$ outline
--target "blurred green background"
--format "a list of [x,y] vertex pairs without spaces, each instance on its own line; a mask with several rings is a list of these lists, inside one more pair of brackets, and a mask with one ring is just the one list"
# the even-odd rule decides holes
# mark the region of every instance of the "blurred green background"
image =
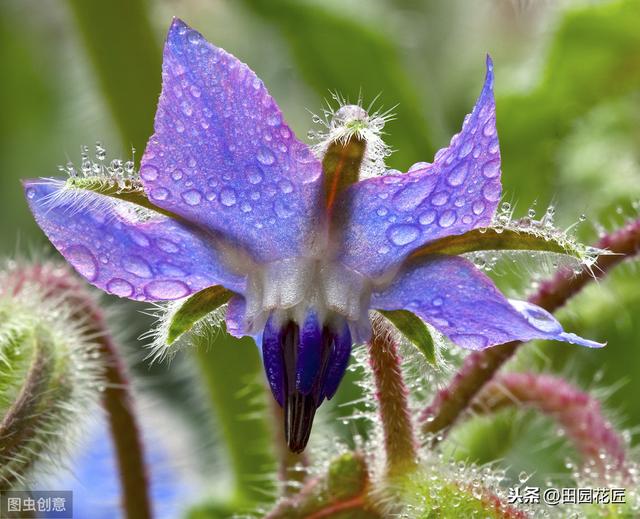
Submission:
[[[535,200],[539,211],[554,202],[559,226],[568,227],[583,213],[589,218],[579,231],[584,240],[594,240],[598,226],[613,228],[638,213],[632,204],[640,198],[640,2],[579,0],[394,0],[158,0],[3,0],[0,4],[0,172],[0,248],[3,256],[47,251],[46,240],[33,221],[21,193],[19,178],[57,175],[57,165],[79,160],[81,145],[103,141],[111,157],[129,157],[133,145],[139,158],[150,133],[160,85],[161,45],[172,16],[179,16],[213,42],[248,63],[262,78],[297,134],[302,137],[313,127],[308,110],[319,112],[331,89],[355,100],[361,90],[366,103],[379,94],[382,107],[395,107],[396,119],[387,125],[388,141],[396,151],[387,163],[405,171],[413,162],[426,161],[458,131],[481,88],[487,52],[495,61],[498,126],[502,150],[505,199],[516,205],[516,215],[523,215]],[[589,351],[561,344],[542,345],[534,356],[539,365],[566,373],[586,386],[607,390],[607,406],[625,427],[638,427],[640,416],[640,271],[628,265],[577,297],[560,316],[567,327],[585,336],[610,343],[603,351]],[[270,449],[247,460],[233,435],[247,424],[234,421],[230,410],[248,395],[236,396],[246,382],[256,382],[260,368],[255,349],[246,342],[239,345],[221,341],[210,361],[209,376],[218,425],[202,425],[200,408],[186,397],[195,383],[187,368],[145,365],[136,335],[150,325],[137,305],[109,301],[120,309],[118,327],[144,391],[175,410],[185,422],[203,430],[202,439],[215,429],[219,438],[205,458],[215,463],[222,450],[236,471],[235,489],[238,502],[254,502],[262,484],[249,485],[239,475],[262,470],[270,461]],[[482,461],[503,457],[517,469],[541,470],[542,451],[548,471],[564,471],[561,441],[544,441],[550,424],[502,419],[472,425],[459,436],[471,435],[466,453]],[[242,373],[228,382],[223,380],[233,362]],[[347,383],[339,399],[344,402],[358,393]],[[325,413],[349,414],[351,410],[337,409]],[[327,419],[329,430],[341,427]],[[259,442],[261,428],[251,433]]]

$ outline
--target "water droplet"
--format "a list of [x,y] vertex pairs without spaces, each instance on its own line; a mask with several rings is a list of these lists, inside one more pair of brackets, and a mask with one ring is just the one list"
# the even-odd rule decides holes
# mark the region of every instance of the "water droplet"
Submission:
[[281,120],[280,114],[276,112],[272,112],[267,116],[266,120],[268,125],[272,126],[276,126],[280,124]]
[[387,216],[388,212],[387,208],[383,207],[379,207],[376,211],[376,214],[381,217]]
[[278,184],[282,193],[286,193],[284,194],[291,193],[293,190],[293,185],[290,181],[286,180],[282,180]]
[[488,342],[486,338],[480,335],[474,334],[455,334],[450,336],[450,339],[455,343],[463,348],[473,350],[482,350],[487,346]]
[[[399,210],[408,211],[415,210],[432,192],[437,182],[437,177],[434,175],[422,176],[418,181],[410,183],[405,187],[400,189],[393,197],[393,203]],[[388,184],[398,183],[402,180],[402,176],[386,176],[382,181]]]
[[193,97],[198,98],[201,96],[201,92],[199,88],[195,85],[192,85],[190,88],[190,92]]
[[434,222],[437,215],[436,211],[432,210],[428,210],[420,215],[419,218],[419,223],[423,225],[428,225]]
[[243,212],[246,213],[253,211],[251,205],[247,202],[243,202],[240,207]]
[[487,201],[494,202],[500,199],[501,187],[499,183],[493,182],[489,182],[482,188],[483,195]]
[[473,219],[470,215],[464,215],[462,218],[462,222],[467,225],[472,223]]
[[142,258],[138,256],[126,256],[122,259],[121,263],[124,270],[139,277],[144,278],[149,278],[153,275],[150,267],[148,263]]
[[162,201],[167,199],[169,195],[169,191],[167,189],[163,188],[156,188],[151,191],[150,195],[153,199]]
[[158,247],[165,252],[170,253],[175,253],[179,251],[179,246],[173,242],[167,239],[163,238],[158,238],[155,242]]
[[185,129],[184,123],[181,120],[177,119],[174,124],[175,128],[178,133],[183,133]]
[[434,299],[433,298],[432,305],[437,307],[442,306],[443,302],[444,302],[442,298],[438,297]]
[[261,164],[265,165],[269,165],[274,164],[275,160],[275,156],[269,149],[265,147],[261,147],[257,154],[257,159]]
[[119,278],[114,278],[108,282],[106,286],[106,290],[111,293],[117,296],[122,297],[129,297],[134,293],[134,287],[129,282],[123,279]]
[[500,160],[492,160],[482,165],[482,174],[487,178],[493,178],[497,177],[500,173]]
[[274,203],[274,210],[277,216],[281,218],[289,218],[294,214],[294,210],[282,200],[278,198]]
[[458,155],[458,158],[461,159],[465,158],[472,150],[473,146],[473,142],[470,138],[464,142],[460,148]]
[[495,121],[492,117],[485,125],[483,128],[483,134],[488,137],[495,135],[496,131],[495,125]]
[[161,274],[171,277],[183,277],[187,275],[185,271],[179,267],[169,263],[158,263],[158,269]]
[[188,205],[192,206],[196,206],[202,201],[202,194],[198,190],[192,189],[182,193],[182,198]]
[[150,245],[150,242],[146,235],[141,232],[134,229],[129,230],[129,234],[132,240],[138,245],[142,247],[146,247]]
[[558,321],[549,313],[543,309],[537,306],[527,302],[518,300],[509,300],[510,304],[522,315],[525,317],[528,323],[537,329],[544,332],[553,334],[562,332],[562,327]]
[[190,117],[193,113],[193,109],[190,103],[184,100],[181,104],[181,109],[184,115],[188,117]]
[[147,284],[144,290],[145,293],[149,298],[157,300],[172,300],[181,298],[187,296],[190,292],[189,287],[183,282],[175,280],[156,280]]
[[151,181],[155,181],[158,177],[158,170],[155,166],[151,165],[146,165],[140,169],[140,175],[143,180]]
[[401,224],[390,226],[387,234],[390,241],[396,245],[401,246],[411,243],[417,239],[421,235],[420,229],[413,225]]
[[259,184],[263,179],[263,174],[259,167],[251,165],[245,168],[245,174],[249,183],[254,184]]
[[230,207],[236,204],[237,200],[236,192],[231,188],[225,187],[220,192],[220,201],[225,207]]
[[468,171],[468,163],[462,163],[456,167],[448,174],[447,178],[447,182],[452,186],[458,186],[462,184],[466,178]]
[[449,198],[449,193],[443,191],[443,192],[436,193],[432,198],[431,200],[431,204],[435,206],[442,206],[448,202]]
[[485,203],[481,201],[475,201],[472,207],[473,212],[477,215],[481,215],[485,209]]
[[449,227],[455,223],[457,217],[456,213],[452,210],[447,210],[441,215],[438,221],[438,226],[445,228]]
[[182,170],[178,168],[171,173],[171,176],[174,181],[178,181],[182,179],[183,177],[183,172]]
[[64,256],[79,273],[89,281],[94,281],[98,275],[98,265],[92,253],[85,246],[79,245],[66,248],[63,252]]
[[518,478],[518,479],[520,483],[524,483],[529,479],[529,475],[524,471],[523,471],[519,473]]
[[201,42],[202,38],[198,32],[192,30],[188,32],[187,38],[188,42],[192,44],[193,45],[199,45]]
[[36,193],[34,188],[30,187],[28,189],[27,187],[26,194],[28,199],[32,199],[34,198]]

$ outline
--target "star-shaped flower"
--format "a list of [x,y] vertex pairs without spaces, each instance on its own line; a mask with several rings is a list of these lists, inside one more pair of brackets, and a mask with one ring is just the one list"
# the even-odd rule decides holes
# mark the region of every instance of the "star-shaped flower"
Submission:
[[507,300],[488,277],[462,256],[435,253],[428,247],[438,240],[490,225],[501,195],[499,143],[496,130],[492,62],[487,59],[487,77],[477,104],[447,148],[438,151],[433,163],[417,163],[405,173],[391,172],[364,180],[352,175],[372,146],[366,132],[376,134],[380,121],[372,121],[360,107],[344,106],[336,116],[323,159],[295,136],[260,79],[245,64],[210,43],[180,20],[173,20],[164,49],[163,84],[152,136],[142,159],[139,175],[113,186],[108,180],[96,183],[88,179],[25,181],[26,195],[35,218],[56,248],[90,283],[109,293],[140,301],[163,301],[183,298],[219,284],[233,293],[226,312],[227,331],[237,336],[250,335],[261,341],[265,370],[275,399],[284,407],[288,445],[297,452],[305,448],[316,407],[334,395],[348,363],[352,344],[366,341],[370,336],[369,310],[409,310],[463,348],[476,350],[514,340],[553,339],[594,347],[601,345],[566,332],[548,312],[527,302]]

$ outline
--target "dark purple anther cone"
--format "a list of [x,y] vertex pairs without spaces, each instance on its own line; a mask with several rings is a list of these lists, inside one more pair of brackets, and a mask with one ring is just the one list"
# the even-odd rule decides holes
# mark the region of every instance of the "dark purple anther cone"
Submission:
[[332,398],[346,370],[351,350],[351,337],[348,327],[345,323],[339,333],[334,331],[331,327],[320,324],[316,313],[310,311],[301,328],[295,321],[289,320],[279,325],[272,314],[265,327],[263,337],[263,356],[266,374],[274,397],[284,409],[284,424],[286,441],[290,451],[298,453],[303,451],[308,441],[316,410],[325,398]]

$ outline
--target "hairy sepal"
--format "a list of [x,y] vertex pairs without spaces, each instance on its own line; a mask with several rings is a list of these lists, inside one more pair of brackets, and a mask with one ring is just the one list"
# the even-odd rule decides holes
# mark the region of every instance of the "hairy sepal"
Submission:
[[383,315],[409,342],[415,346],[418,350],[430,364],[435,365],[436,361],[435,343],[427,326],[421,319],[411,312],[406,310],[394,310],[390,311],[384,310],[379,310],[379,313]]

